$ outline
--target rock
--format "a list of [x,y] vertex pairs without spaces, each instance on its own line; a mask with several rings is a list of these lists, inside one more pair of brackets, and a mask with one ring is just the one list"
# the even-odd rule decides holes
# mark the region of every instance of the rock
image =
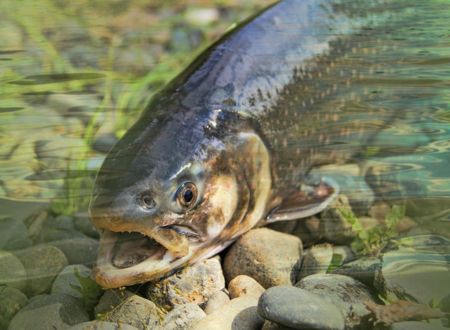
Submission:
[[218,20],[220,15],[218,10],[216,8],[210,7],[212,8],[188,8],[185,14],[185,19],[188,24],[193,25],[197,25],[201,26],[204,25],[208,25]]
[[[99,239],[100,236],[98,231],[93,224],[88,213],[84,212],[85,213],[78,213],[74,215],[74,224],[76,229],[86,235],[90,237],[95,239]],[[103,157],[102,160],[103,162]]]
[[101,321],[92,321],[88,322],[84,322],[68,328],[68,330],[138,330],[138,329],[130,325],[121,323],[117,323]]
[[[221,308],[208,315],[200,321],[193,326],[191,330],[200,330],[209,329],[222,330],[237,329],[239,328],[233,327],[233,323],[238,315],[245,310],[256,306],[258,302],[256,298],[248,296],[241,296],[243,297],[236,298],[232,300]],[[262,321],[260,325],[262,325]]]
[[69,264],[82,264],[87,266],[91,266],[95,264],[97,258],[97,254],[99,245],[98,241],[90,238],[84,237],[75,237],[77,238],[66,239],[58,241],[53,241],[48,244],[54,246],[63,251],[63,252],[67,258]]
[[34,330],[63,329],[79,323],[88,321],[89,317],[80,304],[75,298],[65,295],[59,294],[57,295],[40,295],[32,298],[24,308],[18,312],[12,320],[8,329],[13,330],[33,329]]
[[0,286],[0,329],[7,329],[10,322],[13,317],[27,302],[28,298],[20,291],[18,289],[6,286]]
[[251,230],[239,238],[233,245],[228,252],[224,261],[224,271],[227,281],[229,281],[239,275],[246,275],[252,277],[265,288],[282,284],[291,284],[292,273],[295,273],[295,266],[302,255],[302,244],[299,238],[294,236],[282,233],[266,228],[259,228]]
[[87,311],[91,311],[100,296],[102,291],[100,287],[91,277],[91,270],[83,265],[69,265],[62,270],[53,283],[51,290],[51,294],[65,294],[78,299],[83,303]]
[[351,242],[355,238],[355,234],[353,231],[351,226],[348,222],[338,211],[340,209],[351,209],[348,199],[345,195],[338,195],[337,197],[326,210],[321,213],[321,218],[323,225],[324,234],[324,238],[328,241],[336,244],[345,245]]
[[413,229],[417,227],[417,223],[409,217],[407,216],[406,216],[402,218],[396,226],[395,228],[396,232],[401,234],[406,233]]
[[368,257],[364,258],[361,258],[343,265],[331,273],[338,274],[348,276],[353,278],[358,281],[363,283],[369,286],[373,286],[375,278],[377,273],[381,267],[381,259],[374,257]]
[[333,258],[333,248],[331,244],[324,243],[326,244],[315,245],[313,246],[305,252],[300,271],[296,279],[298,281],[303,278],[310,275],[315,274],[322,273],[326,273],[330,265]]
[[210,259],[205,260],[186,267],[180,271],[160,281],[149,284],[147,291],[147,297],[154,302],[170,310],[175,305],[189,303],[201,304],[205,302],[216,292],[224,289],[225,283],[219,258],[215,257]]
[[365,302],[370,301],[375,301],[375,299],[365,285],[347,276],[331,274],[316,274],[303,278],[296,286],[303,289],[316,294],[333,305],[340,310],[345,319],[345,323],[347,327],[352,327],[358,325],[361,321],[361,319],[370,313],[365,306]]
[[265,290],[259,283],[252,278],[248,276],[244,275],[239,275],[232,280],[231,280],[228,286],[228,290],[230,295],[230,298],[233,299],[241,296],[246,295],[252,296],[258,299]]
[[84,237],[84,235],[79,232],[75,229],[73,218],[65,215],[61,215],[54,218],[50,216],[45,220],[41,231],[37,240],[37,242],[42,243],[48,243],[53,241],[57,241],[67,239],[71,239],[77,237]]
[[293,330],[293,328],[282,325],[279,324],[271,321],[267,321],[267,319],[264,323],[262,328],[260,329],[263,330]]
[[23,265],[19,259],[11,253],[4,251],[0,251],[0,285],[6,285],[17,289],[23,291],[25,290],[27,282],[27,278],[26,271]]
[[340,310],[331,303],[319,296],[308,291],[294,287],[282,286],[269,288],[260,298],[258,304],[258,312],[264,319],[269,320],[294,329],[344,329],[344,318]]
[[348,263],[353,261],[357,258],[355,254],[349,246],[333,246],[333,259],[335,259],[335,256],[339,256],[339,259],[340,265]]
[[106,290],[99,300],[97,305],[96,305],[94,310],[96,317],[101,317],[108,312],[109,312],[128,298],[134,295],[134,293],[130,291],[123,289],[110,289]]
[[264,323],[264,319],[259,316],[257,310],[257,306],[253,306],[245,309],[238,313],[235,317],[232,323],[232,329],[235,330],[245,329],[254,330],[260,330]]
[[388,251],[382,255],[382,265],[375,277],[375,287],[386,296],[394,295],[401,299],[406,299],[416,301],[423,304],[429,304],[432,300],[441,301],[446,295],[450,294],[450,266],[449,262],[450,248],[450,241],[444,237],[433,235],[419,235],[421,236],[407,237],[397,240],[398,250]]
[[194,49],[199,46],[203,38],[203,34],[201,30],[197,29],[190,28],[182,25],[178,25],[173,28],[170,39],[169,46],[170,51],[180,53],[188,52]]
[[318,217],[313,216],[308,218],[297,221],[287,220],[289,221],[280,221],[269,225],[268,228],[279,231],[296,236],[300,238],[304,247],[309,247],[323,239],[323,225]]
[[32,245],[32,242],[29,238],[27,234],[27,229],[23,222],[10,217],[0,218],[0,250],[15,250],[19,249],[26,248]]
[[26,271],[28,283],[26,292],[29,296],[33,296],[44,293],[49,291],[55,278],[68,263],[67,259],[62,251],[50,245],[38,245],[27,249],[18,251],[14,253],[22,263]]
[[92,144],[92,148],[96,151],[103,153],[108,153],[116,143],[118,139],[114,133],[103,133],[103,134],[96,136]]
[[202,319],[206,316],[205,312],[197,305],[192,303],[177,305],[166,315],[162,324],[162,328],[166,330],[178,330],[187,329],[196,322],[200,321]]
[[204,310],[206,314],[210,314],[215,311],[220,309],[223,306],[229,302],[230,300],[229,296],[224,292],[222,291],[217,291],[216,293],[211,296],[208,300],[205,305]]
[[157,306],[153,302],[136,295],[133,295],[125,300],[125,301],[116,307],[110,312],[105,315],[105,321],[128,324],[139,329],[152,329],[158,327],[160,323],[160,315]]
[[327,165],[316,168],[311,171],[310,175],[325,176],[330,176],[337,182],[343,195],[347,196],[353,211],[356,215],[365,215],[374,202],[375,198],[375,195],[373,191],[367,183],[361,172],[360,166],[356,164],[351,164],[339,165],[333,164],[331,165]]
[[391,211],[391,207],[387,204],[383,202],[378,202],[378,203],[372,206],[368,212],[368,213],[372,218],[382,222],[383,224],[384,222],[387,214]]
[[393,330],[448,330],[448,327],[445,327],[440,320],[430,320],[426,321],[407,321],[395,323],[391,325],[390,329]]

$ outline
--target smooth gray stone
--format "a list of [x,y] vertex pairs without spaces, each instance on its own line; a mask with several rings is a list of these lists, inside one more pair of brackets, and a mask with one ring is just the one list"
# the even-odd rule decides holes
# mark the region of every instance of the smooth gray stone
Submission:
[[366,307],[365,302],[375,302],[375,299],[367,287],[363,284],[350,277],[332,274],[316,274],[303,278],[296,286],[318,295],[326,301],[327,301],[340,310],[345,319],[346,327],[353,327],[359,325],[362,319],[369,314],[369,310]]
[[7,329],[9,324],[11,320],[14,316],[27,302],[28,298],[20,291],[18,289],[6,286],[0,286],[0,329]]
[[18,330],[29,329],[38,330],[59,329],[63,329],[79,323],[89,321],[89,317],[79,301],[73,297],[62,294],[58,294],[56,295],[40,295],[32,298],[24,308],[18,312],[12,320],[8,329],[9,330]]
[[19,249],[26,248],[32,245],[32,242],[27,233],[27,228],[23,222],[13,218],[8,217],[4,218],[0,218],[0,250],[15,250]]
[[19,259],[11,253],[6,251],[0,251],[0,285],[6,285],[17,289],[23,291],[26,289],[27,281],[27,274],[25,269],[23,265]]
[[315,294],[299,288],[286,286],[270,287],[260,298],[258,304],[258,314],[265,319],[296,329],[344,329],[344,318],[340,310],[326,300]]
[[51,242],[47,244],[57,247],[64,253],[68,260],[69,264],[82,264],[87,266],[91,266],[95,264],[97,257],[99,242],[94,239],[86,237],[77,237],[56,241]]

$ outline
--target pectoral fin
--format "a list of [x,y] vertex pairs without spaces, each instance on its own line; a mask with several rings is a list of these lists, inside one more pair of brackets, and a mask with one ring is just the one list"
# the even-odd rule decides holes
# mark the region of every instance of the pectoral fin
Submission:
[[291,195],[283,200],[281,204],[270,212],[266,219],[266,223],[270,223],[285,220],[295,220],[308,217],[323,211],[334,199],[339,194],[339,186],[335,181],[327,177],[323,177],[321,178],[310,178],[303,183],[298,191],[294,191]]

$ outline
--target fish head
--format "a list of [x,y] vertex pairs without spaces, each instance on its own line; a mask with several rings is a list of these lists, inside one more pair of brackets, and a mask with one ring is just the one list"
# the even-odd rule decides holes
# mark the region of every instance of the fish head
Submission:
[[270,180],[267,151],[258,136],[252,133],[245,134],[233,132],[229,134],[208,134],[207,123],[187,130],[184,124],[179,127],[171,122],[164,124],[154,132],[146,134],[144,128],[135,127],[113,149],[106,159],[98,175],[90,207],[92,221],[101,233],[100,247],[95,274],[97,282],[107,288],[136,284],[158,279],[185,265],[216,254],[230,244],[241,234],[253,227],[262,215],[269,192]]

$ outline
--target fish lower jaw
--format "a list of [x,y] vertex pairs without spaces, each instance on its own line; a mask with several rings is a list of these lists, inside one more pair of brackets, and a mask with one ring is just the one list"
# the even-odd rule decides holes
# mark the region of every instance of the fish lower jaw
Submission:
[[190,248],[187,255],[180,258],[172,253],[163,246],[151,238],[136,232],[115,232],[107,230],[103,230],[101,234],[100,244],[96,268],[94,270],[95,279],[103,288],[114,288],[141,283],[157,279],[165,275],[173,269],[181,266],[185,263],[189,261],[193,253]]

